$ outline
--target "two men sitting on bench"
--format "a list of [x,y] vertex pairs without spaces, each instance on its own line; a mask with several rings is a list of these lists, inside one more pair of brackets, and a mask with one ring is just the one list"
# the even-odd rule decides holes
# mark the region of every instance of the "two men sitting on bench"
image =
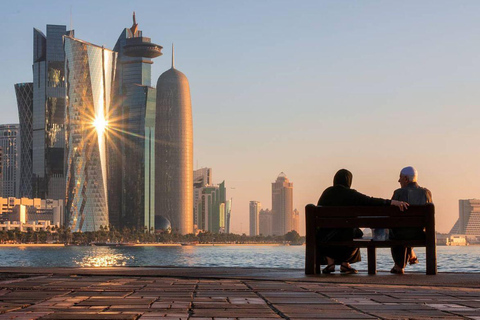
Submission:
[[[402,169],[402,173],[410,173],[407,175],[401,173],[399,181],[402,188],[395,191],[394,196],[392,200],[370,197],[350,188],[352,183],[353,176],[352,173],[345,169],[341,169],[335,174],[333,186],[326,189],[322,194],[318,202],[318,206],[388,206],[390,205],[397,206],[402,212],[408,208],[410,198],[414,199],[420,198],[418,189],[429,191],[419,187],[416,183],[416,171],[411,167]],[[361,261],[359,248],[344,246],[333,246],[331,247],[321,247],[319,254],[323,260],[322,264],[328,264],[321,272],[328,274],[335,271],[335,265],[340,265],[340,271],[347,274],[358,273],[350,264]],[[348,241],[362,236],[362,230],[350,228],[330,228],[320,230],[317,240],[322,242],[329,241]],[[409,251],[403,248],[392,248],[392,255],[395,250],[395,256],[399,261],[407,261],[412,257],[413,250]],[[417,231],[411,232],[407,232],[406,227],[392,232],[395,235],[395,239],[411,239],[418,236]],[[395,267],[391,270],[400,271],[395,273],[403,273],[404,266],[403,263]],[[404,172],[407,168],[411,171]],[[412,170],[415,174],[410,174]]]

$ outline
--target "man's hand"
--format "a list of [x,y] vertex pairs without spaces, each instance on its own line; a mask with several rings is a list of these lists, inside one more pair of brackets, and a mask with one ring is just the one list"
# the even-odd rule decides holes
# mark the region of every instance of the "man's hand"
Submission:
[[391,200],[391,205],[396,206],[403,212],[403,211],[408,209],[409,204],[407,202],[395,200]]

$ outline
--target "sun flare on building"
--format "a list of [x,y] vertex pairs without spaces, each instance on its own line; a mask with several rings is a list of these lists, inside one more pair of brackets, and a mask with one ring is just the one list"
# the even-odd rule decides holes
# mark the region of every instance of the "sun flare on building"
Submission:
[[93,124],[96,130],[99,135],[103,134],[107,128],[108,124],[108,121],[102,116],[98,116],[93,122]]

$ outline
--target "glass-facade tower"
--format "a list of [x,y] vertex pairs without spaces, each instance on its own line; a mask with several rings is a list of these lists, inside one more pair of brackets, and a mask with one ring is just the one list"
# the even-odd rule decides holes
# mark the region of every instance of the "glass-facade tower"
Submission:
[[114,90],[114,107],[111,114],[112,121],[111,126],[115,132],[109,138],[109,199],[110,223],[119,229],[125,227],[152,230],[155,225],[155,178],[154,154],[156,93],[156,89],[151,87],[151,72],[152,58],[160,56],[162,47],[151,42],[149,38],[143,37],[142,31],[138,30],[134,15],[134,22],[131,28],[125,28],[118,39],[114,49],[118,54],[117,66]]
[[115,73],[117,53],[113,51],[70,37],[66,36],[64,40],[66,78],[67,82],[67,100],[65,124],[66,138],[66,182],[67,190],[66,203],[67,223],[73,232],[94,231],[109,225],[108,208],[107,165],[106,135],[110,131],[108,123],[109,119]]
[[39,29],[34,29],[33,36],[34,40],[33,69],[33,86],[32,151],[32,196],[44,199],[65,199],[64,155],[65,141],[64,120],[65,116],[65,61],[62,36],[67,35],[73,35],[73,31],[67,31],[64,25],[47,25],[46,37]]
[[19,83],[14,85],[16,94],[20,126],[20,145],[19,149],[20,151],[19,162],[20,174],[19,197],[32,198],[32,171],[33,127],[32,128],[33,120],[33,83]]
[[201,196],[198,202],[196,203],[198,216],[197,218],[198,224],[198,229],[212,232],[213,233],[223,233],[227,232],[228,220],[227,213],[229,209],[226,198],[226,192],[225,181],[217,185],[206,186],[202,188]]

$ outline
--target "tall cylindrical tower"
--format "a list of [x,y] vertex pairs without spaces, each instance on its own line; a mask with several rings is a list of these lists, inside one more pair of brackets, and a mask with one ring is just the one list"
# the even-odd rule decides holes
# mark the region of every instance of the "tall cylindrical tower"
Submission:
[[162,74],[159,78],[157,84],[156,109],[155,140],[155,216],[161,216],[169,220],[171,224],[172,231],[184,234],[193,233],[193,131],[190,93],[188,80],[184,74],[174,68],[172,53],[172,68]]

